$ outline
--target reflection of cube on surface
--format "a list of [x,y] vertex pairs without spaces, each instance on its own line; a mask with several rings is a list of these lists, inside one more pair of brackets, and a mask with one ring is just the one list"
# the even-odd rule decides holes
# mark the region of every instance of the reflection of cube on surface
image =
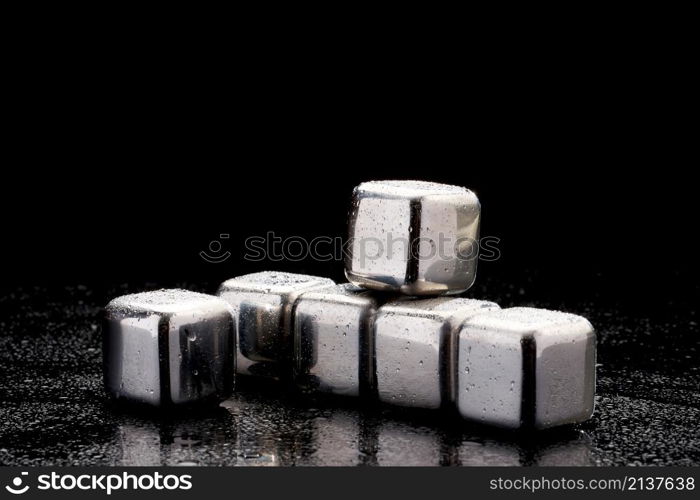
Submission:
[[298,274],[279,272],[261,272],[242,276],[228,280],[221,284],[217,295],[231,305],[238,319],[237,373],[249,375],[270,375],[276,373],[277,366],[281,363],[290,363],[292,354],[292,310],[297,300],[303,293],[335,285],[330,279]]
[[295,377],[298,383],[304,387],[335,394],[357,396],[371,393],[374,380],[372,327],[377,308],[381,299],[374,294],[350,284],[343,284],[317,291],[305,293],[298,301],[295,310],[294,326],[295,344],[294,348],[295,368]]
[[349,233],[350,243],[345,265],[347,279],[355,284],[369,289],[400,292],[409,295],[431,295],[460,293],[470,288],[475,280],[477,259],[480,216],[480,203],[475,194],[466,188],[420,181],[372,181],[358,185],[353,192],[353,205],[349,221]]
[[402,467],[419,466],[440,466],[443,449],[439,429],[428,427],[419,427],[400,421],[389,420],[379,425],[377,439],[376,464],[380,466]]
[[593,413],[595,386],[595,332],[586,318],[567,313],[530,308],[510,308],[472,317],[463,324],[458,337],[457,360],[457,406],[461,415],[467,419],[508,428],[530,427],[545,428],[587,420]]
[[116,399],[156,406],[185,405],[207,401],[218,402],[230,396],[233,391],[235,326],[232,310],[225,302],[213,296],[182,290],[158,290],[119,297],[111,301],[105,308],[103,322],[104,381],[107,392]]
[[454,377],[454,363],[456,336],[460,324],[469,317],[495,309],[500,306],[492,302],[461,298],[438,298],[415,300],[397,300],[380,307],[375,323],[375,349],[377,388],[380,400],[387,403],[424,408],[438,408],[452,401],[456,388]]

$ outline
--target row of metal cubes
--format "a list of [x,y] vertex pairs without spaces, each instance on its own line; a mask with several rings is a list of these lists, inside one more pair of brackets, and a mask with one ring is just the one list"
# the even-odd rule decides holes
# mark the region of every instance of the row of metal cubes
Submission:
[[[421,299],[370,292],[349,284],[337,285],[325,279],[279,273],[259,273],[229,280],[221,285],[218,294],[234,308],[238,317],[237,370],[239,374],[270,376],[291,374],[297,384],[305,388],[333,394],[376,398],[385,403],[429,409],[456,409],[466,419],[509,428],[528,427],[543,428],[586,420],[592,414],[595,385],[595,337],[592,326],[585,318],[566,313],[529,308],[502,309],[494,302],[463,298],[444,297]],[[258,297],[257,283],[268,287]]]
[[[531,308],[500,309],[494,302],[454,297],[419,299],[367,291],[349,284],[337,285],[328,279],[288,273],[266,272],[233,278],[220,285],[217,298],[201,295],[207,299],[176,297],[177,306],[162,307],[166,299],[122,298],[110,304],[105,325],[105,379],[108,392],[121,399],[136,400],[159,406],[166,400],[175,404],[222,399],[232,390],[233,369],[239,375],[290,379],[303,389],[333,394],[369,398],[396,405],[456,411],[465,419],[507,428],[544,428],[584,421],[592,415],[595,386],[595,335],[589,321],[577,315]],[[151,331],[158,342],[150,344],[144,334],[132,331],[136,327]],[[220,302],[230,308],[230,322]]]

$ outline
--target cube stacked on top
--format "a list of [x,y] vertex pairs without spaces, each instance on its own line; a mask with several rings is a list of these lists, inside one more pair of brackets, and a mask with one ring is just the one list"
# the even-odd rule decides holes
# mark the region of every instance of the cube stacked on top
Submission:
[[462,293],[475,283],[480,217],[480,203],[475,194],[466,188],[421,181],[374,181],[361,184],[354,189],[349,225],[349,251],[346,258],[346,276],[350,282],[368,289],[383,291],[393,291],[415,296]]
[[465,419],[508,428],[543,428],[584,421],[592,415],[595,385],[595,333],[587,319],[570,314],[529,308],[500,309],[496,303],[474,299],[424,296],[462,293],[474,284],[480,215],[479,199],[468,189],[414,181],[366,182],[355,189],[349,225],[351,253],[346,258],[346,275],[352,284],[337,285],[327,278],[278,272],[254,273],[225,281],[218,290],[218,298],[180,291],[162,291],[123,297],[109,304],[105,324],[105,383],[112,396],[158,405],[224,398],[230,392],[234,373],[278,378],[291,377],[301,387],[326,393],[374,398],[387,403],[422,408],[455,408]]

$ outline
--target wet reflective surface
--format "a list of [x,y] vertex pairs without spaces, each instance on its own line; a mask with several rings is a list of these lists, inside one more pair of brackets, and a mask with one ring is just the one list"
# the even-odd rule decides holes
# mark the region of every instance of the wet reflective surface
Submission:
[[[11,291],[0,298],[0,465],[249,465],[549,465],[700,464],[700,379],[697,319],[685,309],[668,306],[637,316],[613,307],[601,308],[591,303],[527,302],[517,290],[486,280],[472,296],[497,301],[503,306],[524,305],[564,309],[590,318],[599,335],[597,404],[593,419],[580,426],[531,434],[508,433],[468,424],[439,412],[379,406],[359,406],[356,398],[293,395],[282,386],[259,381],[241,384],[236,396],[211,411],[189,415],[135,413],[112,407],[102,390],[99,309],[111,297],[143,289],[144,284],[96,289],[77,287],[58,289],[37,288]],[[211,293],[217,285],[177,284]]]

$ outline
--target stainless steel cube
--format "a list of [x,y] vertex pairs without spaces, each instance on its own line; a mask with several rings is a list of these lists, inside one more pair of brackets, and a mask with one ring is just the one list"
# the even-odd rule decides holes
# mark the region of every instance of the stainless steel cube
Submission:
[[456,336],[461,323],[469,317],[497,309],[498,305],[492,302],[461,298],[440,297],[430,299],[393,301],[379,308],[375,323],[375,354],[377,391],[381,401],[398,405],[435,409],[453,402],[456,389],[455,372]]
[[119,297],[111,301],[105,308],[103,319],[104,382],[108,394],[116,399],[159,407],[221,401],[232,394],[235,368],[235,324],[232,310],[226,303],[216,297],[184,290],[158,290]]
[[350,284],[344,284],[318,291],[305,293],[298,301],[295,309],[294,336],[295,380],[304,387],[333,394],[355,396],[371,394],[374,385],[373,344],[372,326],[378,305],[384,301],[374,294]]
[[352,209],[349,220],[349,246],[346,258],[346,276],[350,282],[368,289],[394,291],[417,296],[461,293],[470,288],[475,280],[478,255],[480,204],[475,194],[466,188],[419,181],[374,181],[361,184],[353,191]]
[[463,324],[459,334],[457,367],[458,387],[457,405],[459,413],[466,419],[507,428],[533,427],[539,429],[584,421],[591,417],[594,408],[596,339],[593,327],[585,318],[567,313],[531,308],[511,308],[472,317]]
[[336,285],[331,279],[298,274],[279,272],[261,272],[242,276],[228,280],[221,284],[217,294],[233,308],[237,318],[238,347],[237,354],[237,372],[246,375],[270,376],[279,375],[277,370],[280,364],[291,363],[293,347],[292,324],[292,311],[298,298],[304,293]]

